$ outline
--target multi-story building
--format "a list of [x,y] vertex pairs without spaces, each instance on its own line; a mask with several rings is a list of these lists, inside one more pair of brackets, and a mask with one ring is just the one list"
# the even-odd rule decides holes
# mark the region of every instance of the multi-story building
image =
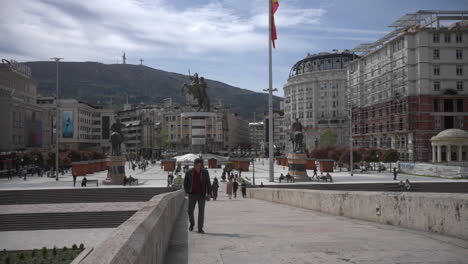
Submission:
[[[341,52],[336,51],[330,53],[324,52],[316,54],[309,54],[303,59],[299,61],[292,67],[287,84],[284,86],[285,106],[285,119],[286,127],[290,127],[297,117],[304,127],[306,149],[311,150],[321,144],[344,144],[348,139],[349,135],[347,101],[347,84],[346,67],[353,59],[356,56],[347,51]],[[287,144],[289,150],[291,148],[290,144]]]
[[47,149],[51,147],[53,143],[52,138],[52,117],[51,112],[47,109],[42,107],[36,103],[37,93],[37,83],[31,79],[31,71],[29,67],[11,60],[2,60],[0,67],[0,121],[4,126],[0,131],[0,152],[6,151],[23,150],[32,148]]
[[[289,138],[289,133],[288,135],[289,130],[286,124],[285,120],[285,116],[283,110],[273,110],[273,139],[274,151],[278,151],[282,152],[286,149],[287,141]],[[268,154],[269,138],[269,114],[266,110],[264,113],[264,118],[263,122],[264,126],[265,139],[264,150],[266,154]]]
[[[347,67],[353,110],[353,144],[358,147],[373,147],[398,149],[401,160],[422,161],[429,161],[431,153],[430,138],[445,129],[452,128],[468,129],[468,21],[462,15],[468,11],[420,11],[404,16],[390,25],[396,29],[372,44],[362,44],[354,50],[362,55]],[[445,21],[451,21],[448,25]]]
[[250,142],[249,135],[249,125],[247,121],[241,118],[238,114],[225,111],[223,114],[225,122],[224,131],[225,138],[224,141],[224,146],[225,150],[231,150],[238,149],[247,150],[249,146]]
[[265,144],[264,139],[265,141],[265,132],[264,123],[262,122],[253,122],[249,123],[249,132],[251,151],[256,154],[259,155],[257,154],[263,153]]
[[[114,121],[115,112],[111,109],[107,109],[100,106],[96,106],[74,99],[59,99],[59,108],[58,127],[60,132],[59,137],[59,144],[60,149],[71,150],[97,151],[106,153],[110,153],[110,127]],[[37,99],[37,103],[53,112],[54,120],[56,115],[55,109],[56,105],[55,98],[51,97],[42,97]],[[55,134],[53,138],[55,143]]]

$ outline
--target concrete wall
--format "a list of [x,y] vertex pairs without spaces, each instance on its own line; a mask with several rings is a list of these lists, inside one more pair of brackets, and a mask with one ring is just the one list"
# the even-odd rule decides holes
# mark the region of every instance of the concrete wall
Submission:
[[168,246],[173,226],[176,221],[179,212],[184,200],[184,190],[177,191],[155,196],[149,201],[145,205],[142,209],[137,212],[129,219],[121,225],[102,243],[85,254],[78,257],[72,264],[132,264],[155,263],[162,263]]
[[421,175],[437,176],[447,178],[460,178],[460,177],[464,178],[468,177],[468,170],[467,161],[462,164],[464,166],[458,166],[455,164],[452,165],[438,164],[420,163],[400,162],[400,170],[405,172],[414,174]]
[[248,195],[252,198],[270,201],[308,209],[316,210],[321,212],[375,222],[442,234],[464,239],[468,239],[468,194],[422,193],[360,192],[334,191],[302,190],[263,188],[248,189]]

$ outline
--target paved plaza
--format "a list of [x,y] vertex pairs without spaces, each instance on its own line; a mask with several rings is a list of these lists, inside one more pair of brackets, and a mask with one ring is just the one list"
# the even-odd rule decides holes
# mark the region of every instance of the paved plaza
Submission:
[[[60,177],[58,182],[53,178],[33,176],[28,176],[26,181],[19,177],[15,177],[11,180],[4,178],[0,179],[0,189],[46,188],[73,188],[73,180],[70,170],[68,173]],[[146,186],[162,187],[167,186],[167,177],[168,173],[162,170],[159,162],[156,164],[150,164],[146,171],[136,169],[134,172],[127,164],[126,169],[126,175],[138,178],[141,185]],[[380,182],[393,182],[393,174],[388,172],[365,172],[363,173],[355,172],[353,177],[344,168],[342,172],[333,172],[331,174],[335,182],[342,183],[354,183],[359,182],[363,183]],[[255,163],[255,182],[258,186],[262,181],[264,185],[273,184],[278,184],[278,179],[281,174],[287,175],[288,168],[284,166],[280,166],[275,163],[275,183],[269,183],[268,164],[268,159],[258,159]],[[459,180],[453,180],[435,177],[428,177],[402,174],[398,174],[398,180],[403,180],[408,179],[412,182],[452,181],[461,181]],[[103,171],[86,176],[88,180],[96,179],[100,181],[106,179],[107,171]],[[222,169],[209,169],[211,179],[215,176],[220,180]],[[248,172],[242,172],[242,177],[248,177],[252,182],[253,178],[253,166],[251,164]],[[78,177],[77,181],[76,188],[81,188],[80,184],[82,177]],[[94,183],[88,183],[88,187],[95,187]],[[100,184],[98,188],[103,188],[110,187]],[[308,171],[309,176],[313,176],[313,171]]]
[[220,200],[207,202],[204,228],[206,233],[188,232],[188,220],[186,212],[187,200],[181,211],[173,233],[165,263],[170,264],[192,263],[196,264],[263,263],[267,264],[280,263],[354,263],[366,264],[385,263],[467,263],[468,241],[386,225],[325,214],[309,210],[259,200],[238,198],[233,200],[228,200],[225,194],[225,183],[220,183]]

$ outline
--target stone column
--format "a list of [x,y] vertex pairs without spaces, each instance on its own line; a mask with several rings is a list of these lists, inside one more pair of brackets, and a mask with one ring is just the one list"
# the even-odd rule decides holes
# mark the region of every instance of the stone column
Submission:
[[432,162],[435,163],[436,163],[437,155],[436,157],[437,151],[437,146],[433,145],[432,148]]
[[461,162],[462,162],[462,151],[463,145],[459,145],[458,148],[458,161]]
[[447,145],[446,156],[447,163],[448,162],[452,161],[451,160],[451,145]]
[[437,161],[439,164],[442,160],[441,159],[442,150],[441,152],[442,146],[440,145],[438,145],[436,146],[437,150]]

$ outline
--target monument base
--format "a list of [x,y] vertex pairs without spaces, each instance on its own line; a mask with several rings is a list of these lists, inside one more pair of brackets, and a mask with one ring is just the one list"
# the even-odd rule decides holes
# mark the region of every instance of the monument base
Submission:
[[310,179],[307,175],[306,167],[307,161],[307,155],[304,153],[290,153],[287,155],[288,163],[288,174],[294,177],[295,181],[310,181]]
[[125,176],[125,164],[126,160],[124,156],[109,156],[107,159],[107,164],[108,172],[107,177],[103,182],[104,185],[123,185]]

